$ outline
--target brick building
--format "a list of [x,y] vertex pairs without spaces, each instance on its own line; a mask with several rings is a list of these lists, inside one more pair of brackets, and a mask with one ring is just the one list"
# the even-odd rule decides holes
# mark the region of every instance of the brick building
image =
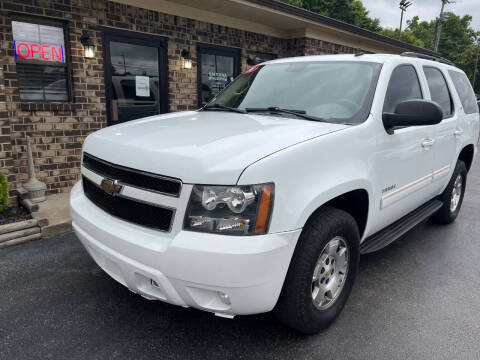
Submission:
[[78,178],[82,142],[88,134],[105,126],[153,114],[198,108],[243,70],[260,61],[281,57],[317,54],[350,53],[359,47],[368,52],[400,53],[406,51],[429,52],[422,49],[316,14],[272,0],[120,0],[114,1],[92,0],[0,0],[0,169],[8,177],[12,204],[15,198],[17,185],[27,178],[26,135],[32,139],[37,176],[47,183],[49,193],[68,191]]

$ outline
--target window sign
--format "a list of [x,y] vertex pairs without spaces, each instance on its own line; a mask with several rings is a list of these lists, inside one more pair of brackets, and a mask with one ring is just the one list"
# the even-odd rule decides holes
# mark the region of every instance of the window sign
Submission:
[[136,76],[135,79],[136,92],[136,96],[141,97],[149,97],[150,95],[150,86],[149,88],[150,78],[147,76]]
[[64,36],[64,29],[60,27],[29,23],[16,21],[12,21],[14,52],[15,59],[36,60],[58,62],[65,63]]
[[65,54],[65,31],[63,23],[48,19],[37,19],[32,18],[32,22],[12,20],[12,29],[15,60],[19,94],[22,101],[47,102],[64,102],[69,100],[70,94],[69,66]]
[[201,98],[202,104],[205,104],[215,96],[229,84],[234,78],[236,76],[234,62],[235,60],[233,56],[223,56],[215,54],[211,54],[201,53]]

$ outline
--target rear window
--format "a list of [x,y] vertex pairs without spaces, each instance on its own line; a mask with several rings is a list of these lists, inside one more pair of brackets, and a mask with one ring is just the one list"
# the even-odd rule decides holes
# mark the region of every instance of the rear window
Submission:
[[474,92],[470,83],[470,82],[465,74],[457,71],[449,70],[450,75],[454,84],[456,90],[459,96],[465,113],[468,114],[478,113],[479,109],[477,103]]

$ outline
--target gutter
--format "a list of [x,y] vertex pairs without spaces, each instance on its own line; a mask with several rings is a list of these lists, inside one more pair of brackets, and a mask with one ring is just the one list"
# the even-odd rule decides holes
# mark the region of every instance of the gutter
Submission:
[[277,0],[245,0],[248,2],[263,6],[275,10],[316,22],[320,24],[326,25],[364,37],[388,44],[411,51],[437,57],[440,57],[440,54],[428,49],[423,48],[401,41],[352,25],[338,20],[291,5],[282,2]]

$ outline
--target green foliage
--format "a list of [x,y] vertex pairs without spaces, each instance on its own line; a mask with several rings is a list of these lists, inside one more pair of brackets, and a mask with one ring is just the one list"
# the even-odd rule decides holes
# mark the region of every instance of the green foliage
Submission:
[[0,173],[0,214],[4,210],[8,203],[8,184],[6,178],[4,174]]
[[[425,44],[422,39],[416,37],[413,33],[413,32],[407,29],[408,30],[402,31],[401,37],[400,41],[404,41],[420,47],[425,47]],[[399,29],[383,28],[379,33],[383,35],[391,38],[398,39],[398,35]]]
[[[441,34],[438,51],[442,56],[450,60],[467,74],[472,82],[478,45],[476,44],[475,40],[480,34],[474,31],[470,26],[472,18],[469,14],[461,17],[449,11],[447,20],[444,21]],[[411,20],[407,22],[407,31],[413,34],[413,39],[404,39],[402,36],[402,40],[412,43],[416,39],[421,39],[424,43],[424,47],[433,50],[435,33],[437,24],[437,20],[425,21],[420,22],[417,15]],[[475,93],[480,93],[480,81],[475,82]]]
[[304,8],[304,9],[348,23],[371,31],[377,32],[381,30],[379,18],[372,18],[368,16],[369,13],[364,6],[361,0],[280,0],[292,5]]
[[[443,23],[438,52],[444,57],[450,60],[457,66],[466,72],[472,83],[478,49],[476,39],[480,37],[480,32],[475,32],[470,26],[472,18],[469,14],[461,17],[449,11],[447,19]],[[382,28],[379,19],[369,17],[369,13],[363,5],[362,0],[280,0],[292,5],[361,27],[398,40],[398,29]],[[420,21],[420,17],[416,16],[406,22],[406,28],[402,31],[401,40],[411,44],[433,50],[436,29],[438,19],[427,21]],[[475,92],[480,94],[480,67],[479,65],[475,87]]]

